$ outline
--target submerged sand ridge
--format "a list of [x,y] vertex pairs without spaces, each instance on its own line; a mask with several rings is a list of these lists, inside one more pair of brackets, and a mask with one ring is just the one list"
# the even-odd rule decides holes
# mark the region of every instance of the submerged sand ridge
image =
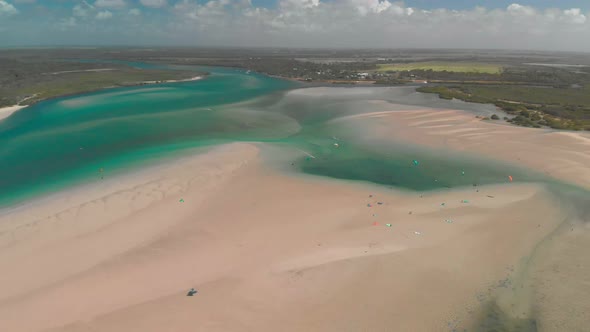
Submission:
[[[142,173],[101,192],[87,192],[92,201],[41,205],[2,216],[3,244],[0,260],[4,272],[0,276],[0,320],[4,331],[144,331],[181,330],[232,331],[255,330],[263,331],[390,330],[391,326],[418,331],[453,329],[476,318],[479,306],[490,299],[502,279],[510,278],[522,259],[566,217],[549,192],[535,184],[490,186],[419,195],[402,193],[383,188],[337,181],[285,176],[262,165],[257,147],[249,144],[231,144]],[[184,296],[192,286],[200,292],[192,298]],[[36,223],[30,216],[47,216]],[[469,204],[460,202],[469,196]]]
[[[490,157],[541,172],[548,176],[586,189],[590,188],[590,136],[586,133],[521,128],[499,123],[477,119],[468,112],[444,109],[400,110],[398,105],[392,110],[384,110],[340,118],[335,121],[347,128],[371,128],[367,136],[378,141],[402,141],[444,151],[461,151],[475,156]],[[568,215],[557,230],[539,244],[523,265],[521,271],[513,280],[517,287],[507,287],[494,296],[492,318],[482,315],[480,328],[484,330],[502,326],[508,330],[554,331],[567,330],[584,330],[588,323],[586,312],[590,309],[590,303],[584,295],[590,291],[590,267],[584,263],[590,237],[588,204],[590,200],[590,194],[583,189],[563,188],[556,189],[560,196],[555,198],[559,207]],[[525,327],[530,316],[536,321]],[[500,326],[498,320],[506,320]],[[516,183],[521,180],[515,176]]]
[[365,123],[373,128],[372,133],[381,139],[402,140],[439,149],[444,148],[476,155],[494,158],[542,172],[552,177],[590,189],[590,134],[584,133],[525,128],[496,123],[492,121],[483,121],[464,111],[450,110],[425,109],[417,111],[384,111],[342,118],[341,121],[351,121],[355,123]]

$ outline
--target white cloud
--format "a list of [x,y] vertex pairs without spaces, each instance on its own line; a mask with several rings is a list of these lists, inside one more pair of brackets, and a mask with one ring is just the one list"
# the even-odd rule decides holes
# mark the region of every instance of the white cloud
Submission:
[[[211,0],[201,5],[188,0],[183,0],[175,5],[174,10],[179,16],[184,17],[190,20],[199,21],[201,26],[213,24],[216,20],[232,18],[231,16],[240,14],[234,9],[238,8],[239,2],[234,3],[230,0]],[[246,4],[248,6],[252,5]]]
[[141,15],[141,11],[139,9],[135,8],[128,10],[128,14],[131,16],[139,16]]
[[140,3],[146,7],[157,8],[163,7],[168,5],[167,0],[140,0]]
[[590,22],[580,9],[541,9],[514,3],[503,9],[487,9],[482,7],[466,10],[435,9],[429,10],[406,6],[403,2],[388,0],[281,0],[274,9],[253,6],[249,0],[212,0],[202,3],[190,0],[181,0],[173,7],[178,19],[168,25],[171,34],[178,42],[193,41],[198,37],[198,44],[249,46],[366,47],[412,47],[515,48],[590,50],[590,43],[581,42],[590,39]]
[[58,24],[58,28],[61,30],[66,30],[77,25],[77,21],[76,18],[72,17],[68,17],[70,18],[65,18],[61,20],[60,21]]
[[126,6],[126,4],[124,0],[97,0],[94,2],[94,6],[101,8],[118,9],[122,8]]
[[581,13],[581,9],[577,8],[573,8],[564,11],[564,16],[569,22],[577,24],[583,24],[585,23],[587,19],[585,15]]
[[101,11],[97,13],[96,18],[96,19],[103,20],[109,19],[113,17],[113,15],[111,11],[105,10],[106,11]]
[[[392,6],[392,3],[387,0],[351,0],[352,4],[356,6],[357,9],[361,15],[366,15],[369,13],[380,13],[386,10]],[[397,4],[395,7],[400,8]]]
[[280,2],[280,6],[288,8],[290,7],[295,8],[301,8],[308,9],[312,8],[317,7],[320,5],[320,0],[283,0]]
[[0,0],[0,16],[10,16],[14,15],[18,13],[18,10],[11,4],[4,0]]
[[87,6],[87,7],[91,9],[95,9],[95,7],[86,0],[82,0],[83,4]]
[[[69,29],[69,33],[43,34],[43,26],[27,23],[26,27],[45,39],[63,41],[72,36],[107,44],[116,39],[120,43],[137,43],[226,46],[331,47],[439,48],[509,48],[590,51],[590,30],[589,14],[577,8],[546,9],[515,3],[503,8],[491,9],[481,7],[465,10],[434,9],[426,10],[419,7],[409,7],[397,0],[278,0],[277,5],[270,8],[253,5],[251,0],[63,0],[59,3],[70,3],[72,18],[54,17],[54,22],[64,28],[77,24],[76,29]],[[16,25],[1,25],[6,31],[0,35],[0,45],[21,32]],[[17,0],[0,0],[0,15],[14,15],[17,11],[12,4]],[[139,2],[146,6],[159,6],[163,1],[171,7],[164,10],[150,11],[150,15],[143,15]],[[97,24],[97,19],[111,19],[108,24]],[[34,11],[26,11],[31,15],[42,15]]]
[[536,10],[533,8],[529,6],[524,6],[519,4],[513,3],[507,7],[507,11],[512,14],[517,15],[531,16],[536,14]]
[[73,16],[80,17],[86,17],[88,14],[88,8],[81,5],[75,5],[72,10],[72,12]]

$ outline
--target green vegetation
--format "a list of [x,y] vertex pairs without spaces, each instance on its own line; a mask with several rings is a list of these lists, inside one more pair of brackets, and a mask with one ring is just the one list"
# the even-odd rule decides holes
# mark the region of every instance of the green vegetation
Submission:
[[142,70],[129,68],[114,71],[94,72],[86,72],[66,74],[61,74],[65,77],[58,78],[50,81],[43,81],[33,82],[25,87],[13,89],[10,94],[18,96],[31,96],[31,98],[25,100],[22,104],[31,104],[44,99],[60,96],[92,91],[108,87],[140,85],[147,84],[144,82],[156,82],[194,77],[195,73],[188,75],[172,71],[158,70]]
[[371,79],[371,77],[358,76],[360,72],[365,72],[369,69],[375,69],[375,65],[361,62],[329,63],[304,61],[288,58],[277,58],[266,56],[265,57],[233,58],[193,58],[173,59],[172,63],[183,65],[200,65],[242,68],[272,76],[275,76],[309,82],[314,81],[326,81],[338,84],[347,83],[341,81],[349,81],[348,84],[353,84],[359,80]]
[[467,87],[468,93],[488,99],[508,100],[521,103],[534,104],[557,105],[590,106],[590,85],[580,88],[554,88],[523,86],[471,86]]
[[543,126],[559,129],[582,130],[590,130],[590,86],[579,88],[563,88],[511,86],[485,86],[459,85],[457,86],[447,86],[421,87],[417,91],[437,94],[444,99],[458,99],[470,102],[494,104],[508,113],[517,116],[507,121],[523,126],[539,128]]
[[0,107],[18,104],[26,105],[35,103],[41,100],[59,96],[92,91],[108,87],[138,85],[154,82],[186,79],[205,74],[187,70],[170,70],[138,69],[119,64],[83,63],[72,61],[62,61],[57,59],[31,58],[24,60],[18,60],[0,53]]
[[406,71],[419,70],[441,72],[473,73],[498,74],[502,73],[502,66],[488,63],[466,62],[440,62],[430,61],[428,62],[416,62],[392,64],[378,64],[378,71],[382,72],[393,71]]
[[492,121],[493,120],[499,120],[500,119],[498,115],[494,114],[491,116]]

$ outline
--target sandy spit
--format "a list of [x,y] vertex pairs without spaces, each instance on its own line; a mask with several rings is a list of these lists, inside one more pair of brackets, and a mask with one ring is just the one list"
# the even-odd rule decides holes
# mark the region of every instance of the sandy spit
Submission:
[[25,105],[15,105],[11,106],[5,107],[0,108],[0,120],[4,119],[8,117],[14,113],[22,109],[28,107]]
[[500,160],[541,172],[558,179],[573,183],[590,189],[590,133],[582,132],[568,132],[544,129],[518,127],[499,122],[481,120],[467,112],[455,110],[424,109],[407,111],[388,111],[369,113],[342,118],[338,120],[366,124],[374,129],[369,133],[383,139],[390,140],[405,141],[438,149],[448,148],[453,150]]
[[184,79],[175,80],[171,80],[151,81],[144,81],[138,83],[140,84],[152,84],[169,83],[182,82],[186,82],[195,81],[203,79],[203,76],[195,76],[195,77]]

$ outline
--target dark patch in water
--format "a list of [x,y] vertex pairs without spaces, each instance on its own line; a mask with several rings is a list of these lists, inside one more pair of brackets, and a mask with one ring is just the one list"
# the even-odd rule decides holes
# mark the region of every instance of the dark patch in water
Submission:
[[534,319],[526,318],[514,318],[507,314],[494,302],[487,305],[482,315],[482,318],[472,331],[479,332],[537,332],[538,330],[536,321]]
[[[381,153],[359,146],[349,144],[344,148],[335,148],[330,150],[308,147],[316,158],[305,158],[298,162],[303,172],[310,174],[348,180],[365,181],[383,185],[388,185],[417,191],[443,189],[457,187],[474,187],[485,184],[508,183],[508,174],[512,175],[522,183],[541,179],[533,172],[526,171],[498,163],[488,163],[478,159],[460,158],[450,155],[433,155],[430,151],[414,150],[408,150],[398,147],[390,153]],[[416,159],[421,160],[418,166],[412,162]]]

